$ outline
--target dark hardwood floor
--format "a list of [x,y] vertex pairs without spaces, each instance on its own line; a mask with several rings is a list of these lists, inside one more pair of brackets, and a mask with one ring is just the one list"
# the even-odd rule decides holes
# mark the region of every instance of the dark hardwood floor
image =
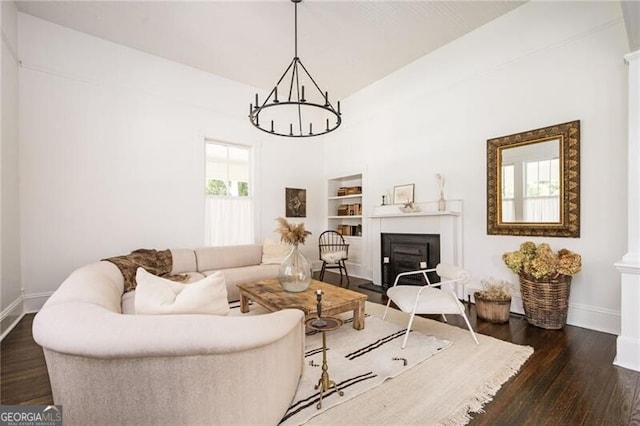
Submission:
[[[469,319],[477,332],[503,340],[533,347],[535,352],[518,373],[502,386],[492,401],[485,406],[485,412],[473,415],[470,425],[640,425],[640,373],[613,366],[617,336],[566,325],[562,330],[546,330],[530,326],[522,316],[512,315],[507,324],[492,324],[476,318],[475,305],[467,308]],[[1,404],[6,405],[23,404],[36,405],[53,403],[43,352],[32,339],[31,330],[33,315],[27,315],[1,343],[0,352]],[[383,294],[358,287],[368,281],[352,277],[350,288],[367,294],[371,302],[386,303],[387,299]],[[465,328],[464,323],[455,316],[449,316],[449,324]],[[324,281],[336,283],[337,274],[327,272]]]
[[40,346],[35,343],[31,332],[34,314],[27,314],[2,341],[0,345],[0,404],[5,405],[48,405],[53,403],[48,373],[46,367],[44,355]]

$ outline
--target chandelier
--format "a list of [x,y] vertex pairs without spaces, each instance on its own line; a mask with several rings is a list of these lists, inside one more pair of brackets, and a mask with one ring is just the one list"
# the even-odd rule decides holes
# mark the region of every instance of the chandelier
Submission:
[[[297,4],[302,0],[291,0],[294,5],[294,26],[295,44],[294,57],[265,100],[260,105],[258,94],[255,95],[255,103],[250,104],[249,117],[252,124],[260,130],[274,135],[290,137],[309,137],[322,135],[337,129],[341,123],[340,103],[338,100],[336,109],[330,101],[328,91],[322,91],[298,56],[297,29]],[[279,99],[278,94],[281,84],[280,94],[286,94],[285,98]],[[309,89],[305,94],[305,83]]]

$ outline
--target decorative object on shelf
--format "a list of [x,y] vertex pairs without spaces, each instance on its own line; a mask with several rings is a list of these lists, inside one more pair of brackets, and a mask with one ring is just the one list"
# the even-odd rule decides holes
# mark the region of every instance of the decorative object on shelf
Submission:
[[305,229],[303,223],[296,224],[292,224],[283,218],[277,218],[278,226],[277,230],[281,236],[281,241],[292,245],[291,251],[281,264],[278,271],[278,278],[280,283],[285,291],[296,292],[304,291],[309,288],[312,277],[311,263],[299,250],[298,244],[304,244],[307,236],[312,234]]
[[439,173],[435,175],[438,182],[439,190],[438,210],[441,211],[445,211],[446,209],[446,201],[444,197],[444,191],[445,179],[443,175]]
[[474,293],[474,298],[478,317],[487,321],[497,323],[504,323],[509,321],[511,301],[513,289],[513,285],[507,281],[490,279],[488,280],[481,280],[483,290]]
[[[260,105],[258,94],[255,95],[255,104],[250,104],[249,117],[252,124],[260,130],[274,135],[292,137],[309,137],[321,135],[334,131],[340,126],[342,120],[339,100],[336,109],[330,101],[328,91],[322,91],[298,56],[297,26],[297,7],[300,0],[291,0],[294,5],[294,57],[265,100]],[[275,123],[276,118],[281,118],[288,113],[291,117],[288,123],[277,125]],[[283,93],[289,92],[284,100],[278,99],[278,88],[282,82]],[[311,89],[305,94],[304,80],[311,83]],[[315,128],[312,121],[302,122],[310,116],[317,120]]]
[[393,200],[393,204],[404,204],[409,203],[414,201],[414,190],[415,184],[407,184],[405,185],[395,186],[394,189]]
[[285,188],[285,205],[286,217],[306,217],[306,189],[292,188]]
[[381,206],[387,205],[386,204],[386,196],[384,195],[382,195],[382,202]]
[[399,210],[404,213],[415,213],[420,211],[420,207],[416,204],[413,202],[408,202],[401,205],[403,206],[398,206]]
[[514,272],[518,274],[520,279],[520,287],[526,319],[530,324],[547,329],[561,329],[566,323],[570,291],[571,277],[581,271],[581,255],[562,248],[555,254],[547,243],[543,243],[537,246],[532,242],[528,241],[521,244],[520,250],[503,254],[502,258],[507,266]]

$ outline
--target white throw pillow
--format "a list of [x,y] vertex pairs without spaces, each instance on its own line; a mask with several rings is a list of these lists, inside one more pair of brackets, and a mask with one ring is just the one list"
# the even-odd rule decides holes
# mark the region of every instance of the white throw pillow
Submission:
[[226,285],[223,272],[218,271],[198,281],[187,284],[183,284],[153,275],[142,268],[138,268],[136,275],[137,285],[135,299],[135,314],[198,314],[227,315],[229,311]]
[[287,244],[278,243],[267,237],[263,243],[263,249],[262,264],[281,264],[289,253],[291,252],[291,246]]

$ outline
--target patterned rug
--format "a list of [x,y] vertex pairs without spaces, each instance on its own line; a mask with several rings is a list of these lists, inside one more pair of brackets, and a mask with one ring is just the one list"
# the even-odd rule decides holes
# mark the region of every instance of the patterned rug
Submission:
[[[467,330],[417,316],[405,351],[416,344],[415,337],[422,334],[453,342],[447,349],[410,369],[406,374],[400,374],[358,396],[339,404],[308,421],[304,426],[321,425],[365,425],[369,426],[410,425],[465,425],[471,420],[471,413],[481,412],[484,405],[489,403],[504,383],[516,374],[534,351],[531,347],[518,345],[483,335],[477,334],[480,345],[476,345]],[[401,327],[407,324],[408,314],[391,309],[386,320]],[[366,313],[381,319],[385,306],[366,302]],[[366,328],[372,322],[367,317]],[[327,334],[328,343],[331,337]]]
[[333,331],[326,332],[327,360],[329,377],[343,393],[342,397],[335,389],[331,388],[323,394],[321,409],[317,407],[320,397],[320,392],[314,388],[319,382],[322,372],[322,333],[312,331],[307,333],[305,341],[305,364],[302,378],[292,404],[283,419],[281,425],[298,425],[381,384],[386,380],[406,372],[416,365],[441,352],[451,345],[450,341],[416,332],[411,333],[407,347],[403,350],[401,346],[405,331],[404,327],[367,315],[365,329],[359,331],[352,328],[352,319],[345,320],[345,324]]
[[[476,345],[467,330],[417,316],[405,350],[400,349],[402,335],[389,339],[395,346],[397,354],[390,354],[391,358],[406,358],[408,364],[405,368],[401,359],[385,364],[402,370],[393,377],[356,394],[354,384],[350,385],[349,378],[359,376],[348,369],[341,372],[339,365],[340,361],[328,360],[330,378],[344,389],[344,396],[328,393],[320,411],[316,409],[313,388],[320,378],[321,367],[311,367],[306,359],[304,378],[300,383],[295,401],[282,424],[288,426],[303,423],[307,426],[364,425],[370,426],[409,425],[436,425],[457,426],[466,425],[471,419],[472,413],[481,412],[484,406],[491,401],[502,385],[517,373],[533,352],[532,347],[513,344],[488,336],[477,334],[481,345]],[[445,343],[444,347],[424,362],[416,361],[414,355],[406,356],[414,348],[422,346],[421,335]],[[375,303],[366,302],[366,322],[365,331],[370,331],[381,318],[385,307]],[[396,330],[403,330],[408,321],[408,314],[390,308],[386,322],[396,326]],[[348,322],[337,330],[327,333],[327,346],[336,348],[338,335],[343,331],[353,337],[359,334]],[[266,312],[262,307],[253,305],[248,315],[258,315]],[[305,392],[311,399],[306,403],[298,404],[298,408],[293,407]],[[308,405],[304,416],[292,413],[302,405]],[[242,315],[236,305],[229,315]],[[352,313],[339,315],[347,322]],[[314,364],[321,364],[321,356],[313,359]],[[366,374],[361,382],[371,382]],[[365,373],[374,369],[365,367]],[[407,369],[408,374],[400,374]]]

